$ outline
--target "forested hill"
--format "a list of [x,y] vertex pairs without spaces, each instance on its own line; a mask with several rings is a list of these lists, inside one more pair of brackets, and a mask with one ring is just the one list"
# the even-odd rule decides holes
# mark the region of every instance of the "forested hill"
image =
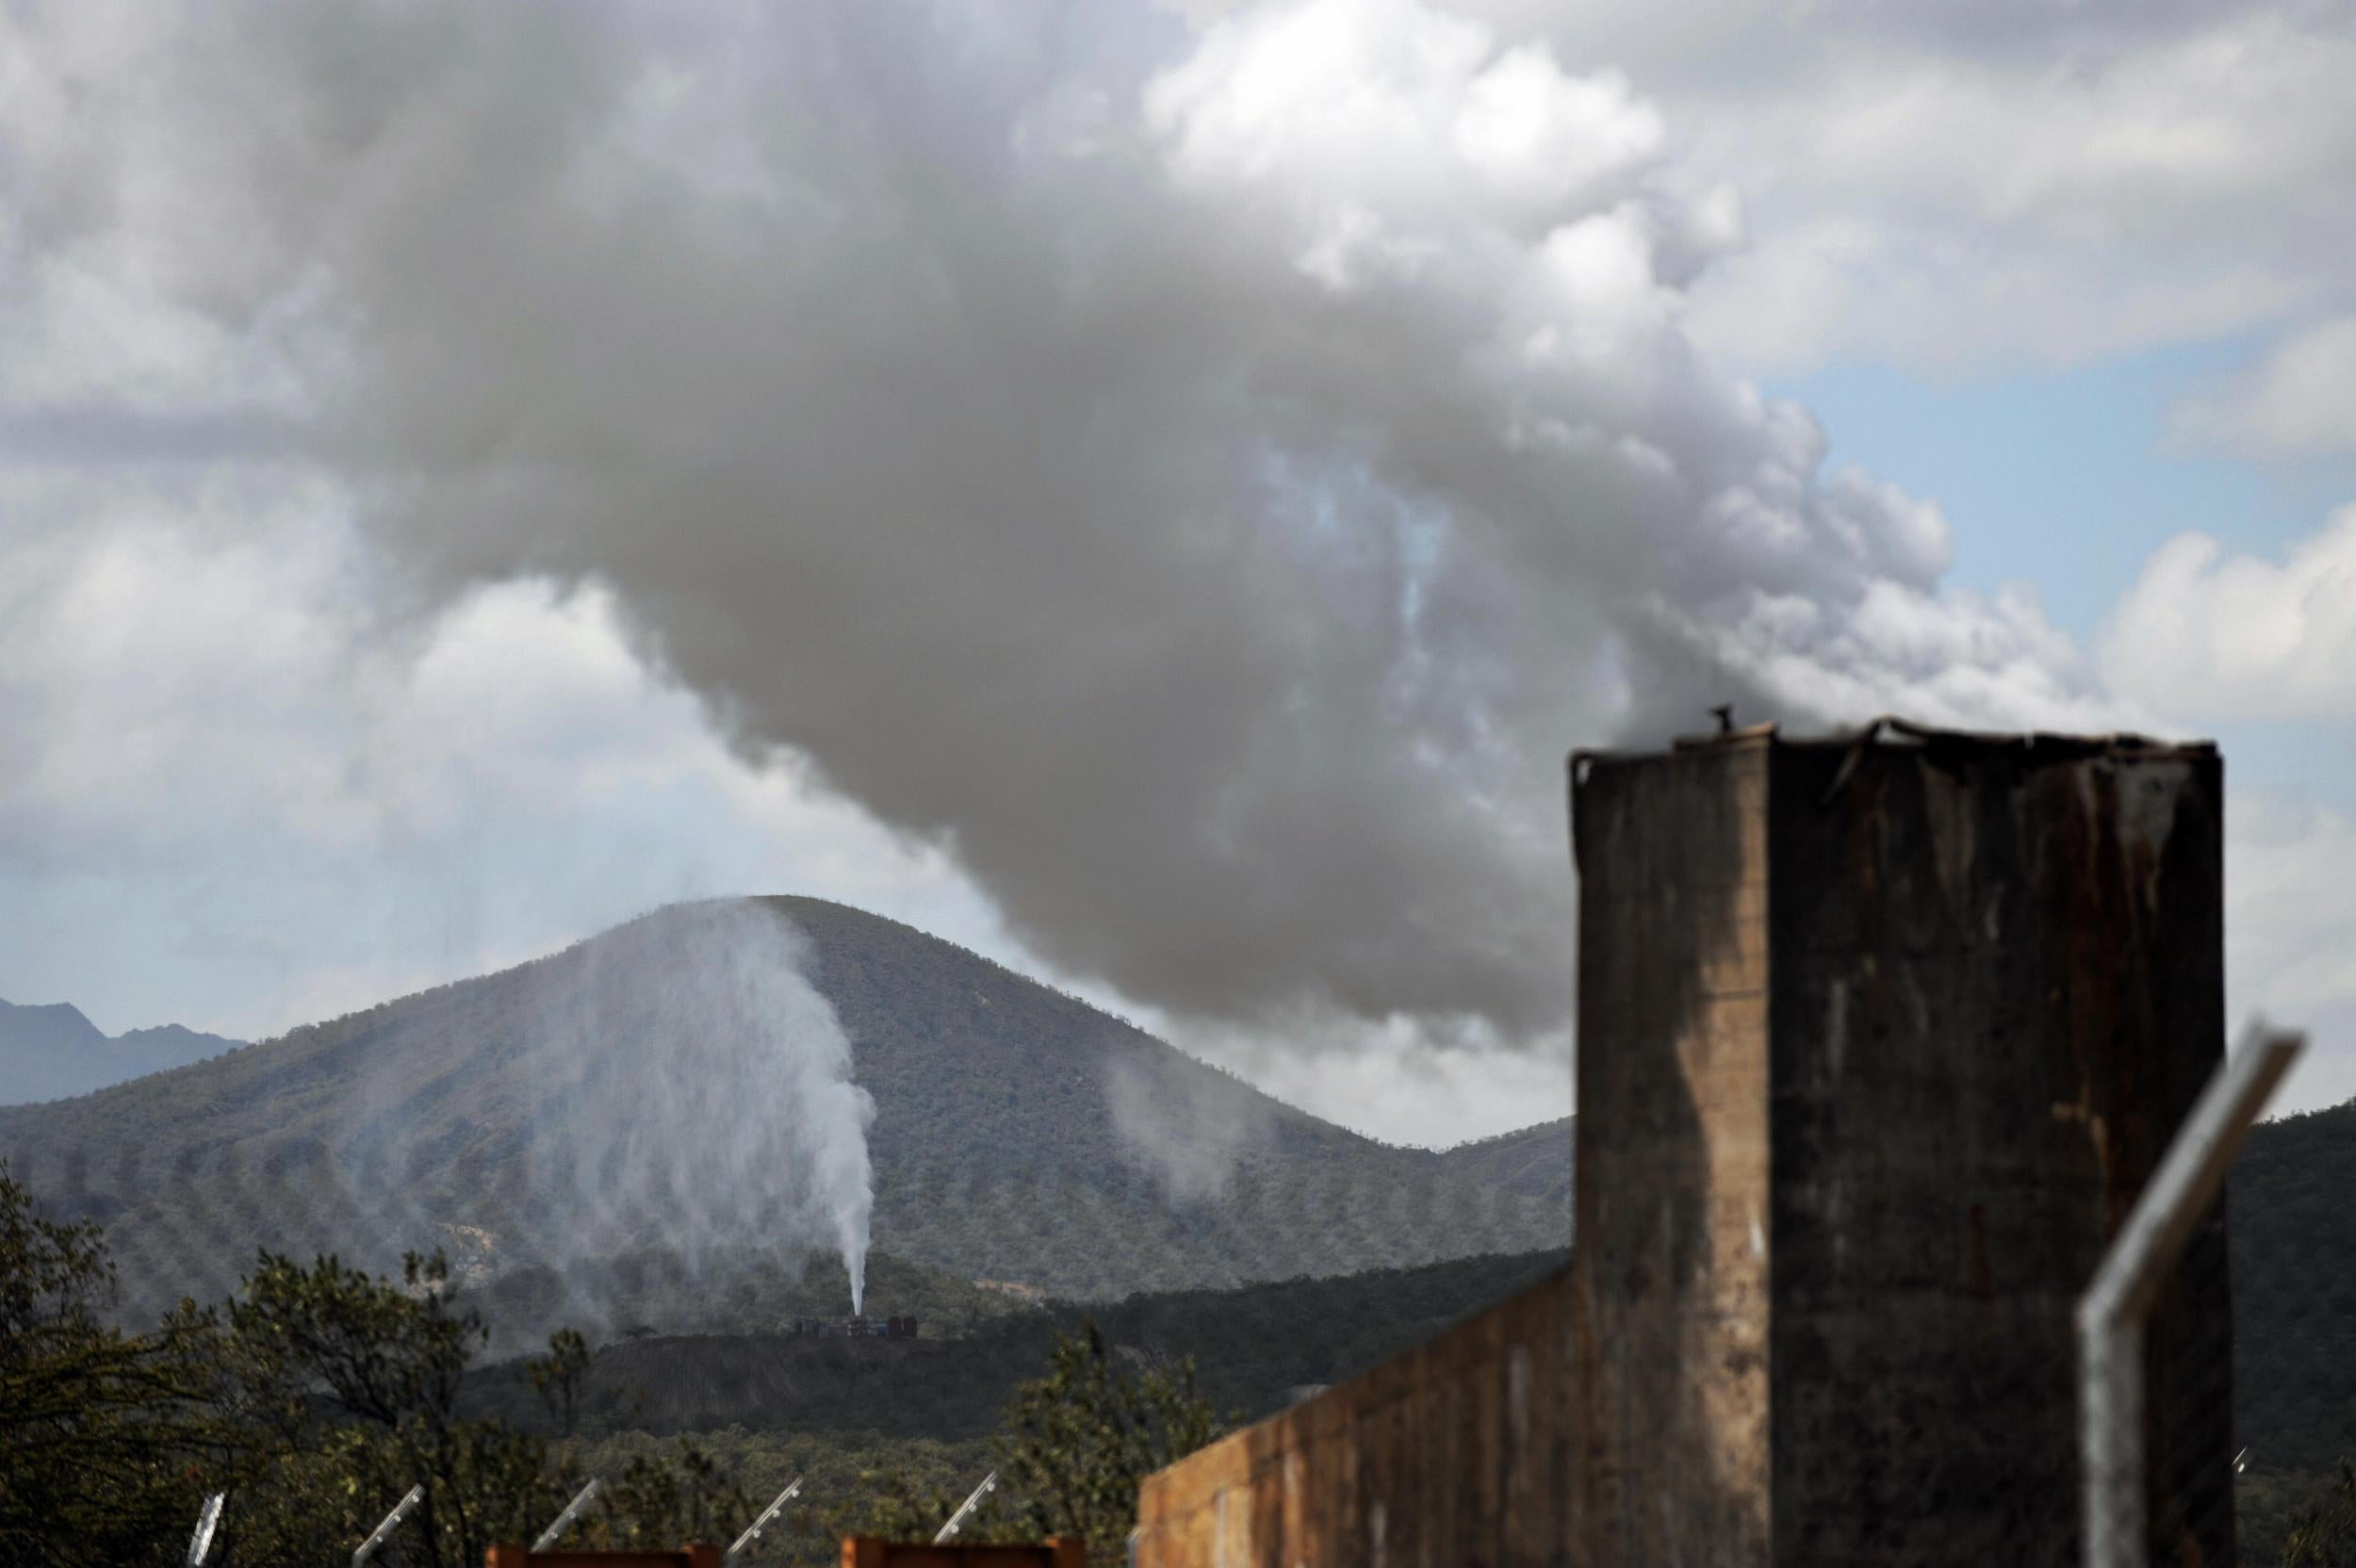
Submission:
[[[1057,1302],[957,1322],[963,1333],[948,1338],[927,1320],[925,1336],[911,1343],[809,1339],[744,1331],[625,1339],[597,1350],[579,1411],[589,1430],[693,1431],[732,1427],[893,1438],[972,1439],[991,1432],[1018,1381],[1039,1374],[1055,1338],[1092,1319],[1118,1354],[1152,1362],[1193,1361],[1203,1393],[1224,1413],[1257,1420],[1312,1388],[1353,1377],[1562,1267],[1568,1254],[1556,1252],[1468,1258],[1410,1269],[1262,1283],[1228,1290],[1140,1295],[1106,1304]],[[470,1402],[525,1426],[545,1420],[545,1408],[511,1364],[478,1373]]]
[[2264,1123],[2253,1129],[2231,1177],[2228,1197],[2235,1339],[2234,1393],[2238,1424],[2254,1465],[2321,1470],[2356,1454],[2356,1101],[2336,1107]]
[[686,1164],[729,1130],[800,1137],[802,1110],[777,1084],[682,1083],[673,1066],[683,1025],[666,1015],[668,975],[639,975],[614,956],[653,952],[686,969],[715,909],[790,922],[803,936],[807,971],[849,1036],[857,1080],[874,1098],[875,1247],[956,1274],[1085,1298],[1415,1265],[1448,1257],[1554,1248],[1568,1242],[1568,1205],[1551,1189],[1524,1193],[1457,1155],[1387,1147],[1282,1104],[1097,1009],[908,926],[827,902],[782,898],[665,910],[530,965],[419,993],[173,1071],[54,1105],[0,1108],[0,1153],[59,1211],[106,1219],[133,1317],[183,1294],[221,1295],[261,1245],[387,1265],[405,1248],[447,1247],[471,1277],[546,1262],[598,1225],[630,1245],[776,1245],[788,1219],[808,1238],[824,1235],[808,1193],[769,1194],[787,1165],[767,1143],[725,1183],[672,1181],[661,1162],[672,1152]]
[[1567,1210],[1572,1199],[1575,1137],[1575,1119],[1566,1117],[1448,1150],[1442,1159],[1456,1171],[1527,1197],[1553,1202]]

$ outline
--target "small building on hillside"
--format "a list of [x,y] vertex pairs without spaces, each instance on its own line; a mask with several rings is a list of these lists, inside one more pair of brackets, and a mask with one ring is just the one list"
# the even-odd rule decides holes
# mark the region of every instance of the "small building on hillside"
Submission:
[[860,1315],[844,1317],[796,1317],[788,1331],[793,1337],[829,1337],[914,1339],[919,1336],[919,1321],[914,1315],[876,1317]]

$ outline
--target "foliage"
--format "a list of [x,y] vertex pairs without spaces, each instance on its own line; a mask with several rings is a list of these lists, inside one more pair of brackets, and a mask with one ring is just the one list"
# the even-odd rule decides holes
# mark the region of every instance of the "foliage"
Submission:
[[202,1410],[208,1379],[192,1345],[205,1326],[184,1315],[151,1336],[131,1336],[101,1323],[97,1315],[112,1288],[112,1273],[97,1225],[47,1220],[0,1162],[0,1560],[97,1564],[143,1560],[171,1525],[187,1521],[196,1491],[189,1472],[213,1446]]
[[[1203,1395],[1216,1406],[1254,1419],[1289,1404],[1301,1387],[1340,1381],[1524,1288],[1562,1266],[1560,1252],[1481,1258],[1333,1279],[1298,1280],[1229,1290],[1139,1296],[1112,1304],[1051,1303],[996,1319],[961,1339],[899,1342],[738,1335],[662,1336],[607,1346],[596,1353],[581,1385],[580,1426],[591,1438],[633,1429],[660,1434],[743,1428],[956,1443],[990,1437],[1021,1382],[1049,1362],[1058,1338],[1078,1334],[1091,1318],[1114,1351],[1195,1364]],[[494,1367],[475,1376],[465,1397],[473,1407],[520,1425],[545,1424],[538,1402],[512,1371]]]
[[[981,1478],[969,1478],[964,1487],[921,1475],[898,1463],[860,1472],[855,1502],[837,1511],[833,1519],[842,1535],[870,1536],[896,1542],[929,1542],[961,1506]],[[1003,1491],[992,1491],[960,1527],[958,1539],[974,1544],[1011,1539]]]
[[1137,1525],[1137,1485],[1145,1476],[1208,1444],[1226,1427],[1198,1391],[1191,1361],[1127,1366],[1109,1350],[1092,1319],[1055,1346],[1047,1376],[1023,1384],[1006,1413],[1006,1430],[998,1445],[1002,1475],[1035,1539],[1057,1535],[1085,1537],[1097,1560],[1119,1561],[1128,1534]]
[[2234,1341],[2233,1384],[2236,1431],[2258,1464],[2329,1475],[2341,1457],[2356,1449],[2356,1205],[2348,1199],[2356,1170],[2356,1101],[2333,1108],[2273,1120],[2253,1129],[2231,1178],[2228,1200]]
[[[445,1568],[480,1561],[492,1542],[532,1538],[592,1473],[607,1483],[564,1544],[582,1549],[730,1539],[763,1503],[742,1478],[812,1475],[828,1500],[795,1510],[745,1560],[754,1564],[830,1561],[837,1533],[929,1536],[970,1491],[987,1457],[983,1446],[919,1442],[864,1446],[727,1432],[715,1443],[581,1438],[573,1431],[581,1388],[597,1359],[579,1333],[556,1333],[546,1354],[491,1374],[539,1401],[541,1421],[530,1428],[468,1409],[465,1397],[488,1331],[480,1316],[450,1297],[446,1259],[410,1255],[399,1280],[370,1275],[328,1255],[306,1265],[264,1252],[236,1298],[217,1309],[183,1303],[154,1334],[130,1337],[91,1315],[108,1280],[104,1239],[95,1224],[50,1222],[0,1167],[0,1387],[8,1402],[0,1411],[0,1560],[159,1564],[172,1560],[205,1493],[226,1488],[235,1498],[214,1563],[271,1565],[343,1558],[414,1481],[427,1499],[397,1533],[387,1562]],[[1046,1372],[1014,1390],[995,1454],[1004,1484],[965,1527],[974,1541],[1082,1532],[1115,1555],[1133,1520],[1137,1478],[1214,1436],[1219,1428],[1188,1365],[1114,1349],[1091,1321],[1050,1346]]]
[[[459,1396],[487,1333],[479,1315],[450,1303],[446,1259],[410,1255],[398,1281],[369,1275],[326,1255],[306,1266],[264,1252],[237,1297],[219,1309],[182,1303],[152,1334],[131,1335],[96,1319],[111,1276],[98,1226],[51,1221],[0,1165],[0,1561],[106,1564],[174,1561],[205,1493],[227,1489],[235,1500],[212,1559],[216,1564],[281,1564],[344,1558],[414,1483],[425,1490],[387,1561],[441,1568],[480,1562],[493,1542],[532,1538],[584,1478],[575,1443],[462,1410]],[[753,1507],[726,1466],[683,1439],[671,1455],[635,1454],[622,1467],[573,1544],[593,1546],[682,1543],[739,1529]],[[521,1370],[559,1428],[568,1425],[590,1350],[581,1335],[563,1331]]]
[[2336,1482],[2328,1493],[2303,1507],[2292,1521],[2280,1560],[2280,1568],[2356,1568],[2356,1465],[2345,1458],[2339,1463]]
[[583,1537],[604,1547],[666,1550],[685,1542],[731,1541],[760,1508],[727,1467],[685,1438],[677,1439],[675,1455],[667,1458],[641,1454],[626,1461],[617,1478],[604,1486],[596,1502],[596,1519]]
[[[358,1541],[414,1483],[425,1487],[425,1499],[401,1530],[403,1557],[437,1568],[480,1562],[492,1543],[528,1537],[563,1504],[571,1477],[552,1459],[547,1439],[458,1412],[458,1392],[486,1332],[479,1316],[448,1306],[446,1259],[407,1256],[401,1282],[370,1276],[327,1255],[307,1266],[264,1252],[239,1298],[229,1303],[218,1351],[221,1408],[233,1426],[261,1439],[247,1446],[255,1462],[229,1479],[241,1500],[234,1547],[260,1561],[295,1560]],[[562,1367],[540,1381],[552,1389],[562,1381]]]

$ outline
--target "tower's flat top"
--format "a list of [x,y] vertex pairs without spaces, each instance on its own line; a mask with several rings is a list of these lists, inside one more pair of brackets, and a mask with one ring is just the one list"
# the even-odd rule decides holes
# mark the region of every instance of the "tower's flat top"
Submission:
[[1676,738],[1666,750],[1579,750],[1571,755],[1575,772],[1597,761],[1629,760],[1699,749],[1761,746],[1849,749],[1876,745],[1920,748],[1950,756],[1966,751],[2029,753],[2042,760],[2062,760],[2100,756],[2210,758],[2217,753],[2215,742],[2204,740],[2176,741],[2126,732],[2089,734],[2045,731],[1976,731],[1928,726],[1887,714],[1856,728],[1805,736],[1790,735],[1772,723]]

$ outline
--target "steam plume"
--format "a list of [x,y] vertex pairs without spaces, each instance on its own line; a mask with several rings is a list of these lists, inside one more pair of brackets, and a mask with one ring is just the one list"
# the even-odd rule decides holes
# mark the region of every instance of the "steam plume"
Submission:
[[756,904],[726,902],[679,907],[623,927],[566,957],[531,970],[509,1047],[485,1096],[531,1106],[536,1191],[548,1194],[550,1210],[534,1228],[549,1261],[583,1260],[655,1245],[695,1259],[721,1248],[823,1242],[839,1250],[850,1277],[854,1311],[861,1310],[874,1190],[866,1136],[875,1105],[851,1078],[851,1051],[831,1005],[804,977],[802,940],[782,920]]
[[[254,422],[363,494],[373,531],[431,602],[471,583],[528,575],[610,582],[643,644],[758,751],[786,744],[889,824],[949,843],[1042,957],[1182,1015],[1251,1021],[1295,1008],[1535,1037],[1568,1016],[1560,758],[1570,744],[1657,738],[1731,698],[1744,720],[1905,708],[1933,720],[2071,723],[2088,687],[2030,606],[1937,597],[1948,540],[1937,510],[1854,474],[1827,476],[1814,421],[1710,366],[1681,328],[1686,286],[1742,237],[1735,194],[1682,185],[1662,117],[1626,78],[1411,0],[1319,0],[1238,8],[1200,27],[1148,3],[1006,8],[919,0],[815,0],[789,7],[447,4],[221,6],[149,12],[144,35],[68,7],[26,20],[0,126],[25,189],[77,188],[78,200],[20,204],[23,242],[199,323],[254,365]],[[90,57],[105,59],[112,91],[74,90]]]

